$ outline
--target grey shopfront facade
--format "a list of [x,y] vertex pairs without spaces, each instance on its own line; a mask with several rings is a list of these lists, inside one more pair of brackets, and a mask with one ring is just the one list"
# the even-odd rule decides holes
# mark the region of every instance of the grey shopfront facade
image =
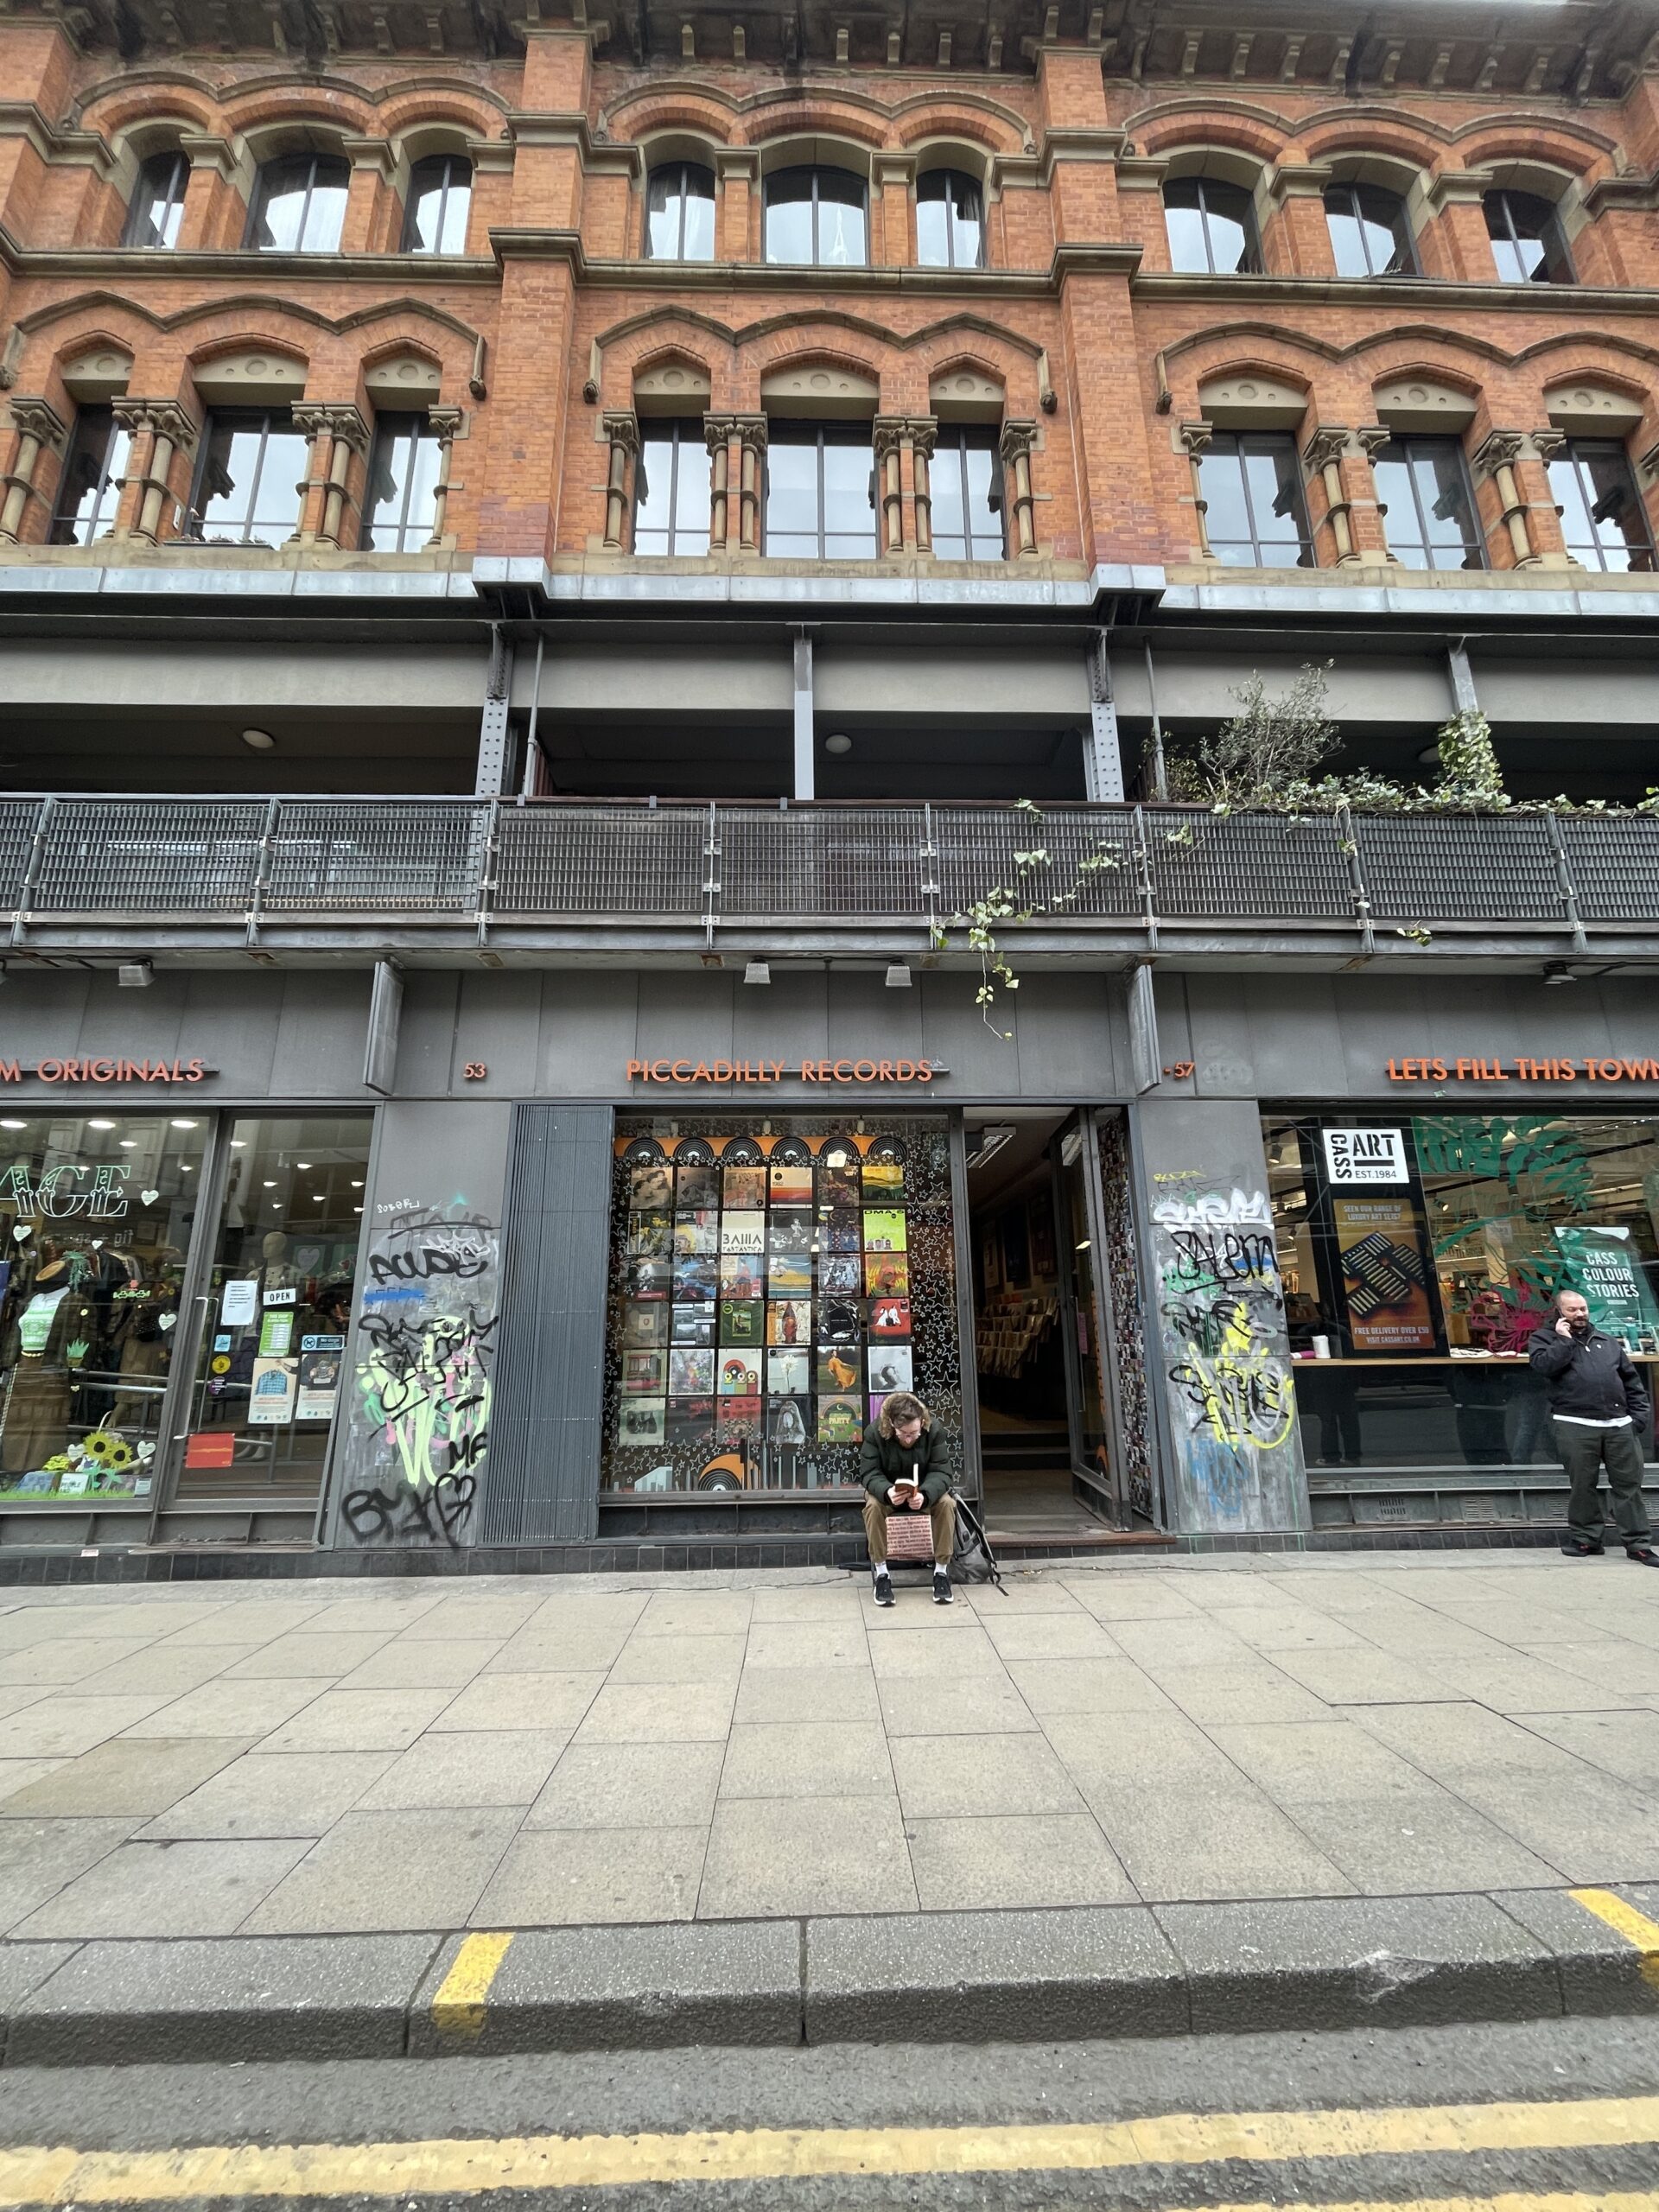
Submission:
[[[1389,1459],[1396,1414],[1355,1365],[1361,1448],[1321,1466],[1325,1427],[1347,1442],[1348,1382],[1314,1357],[1296,1302],[1331,1298],[1329,1274],[1292,1281],[1285,1208],[1292,1125],[1313,1158],[1325,1125],[1418,1133],[1432,1122],[1488,1124],[1629,1122],[1659,1114],[1651,987],[1613,974],[1553,990],[1536,976],[1037,966],[986,1016],[964,967],[920,965],[895,989],[882,964],[772,961],[764,985],[725,965],[406,966],[391,990],[372,965],[159,969],[146,989],[122,989],[111,970],[11,966],[4,990],[5,1121],[34,1179],[12,1185],[11,1246],[71,1242],[87,1283],[108,1268],[93,1220],[40,1213],[41,1162],[79,1162],[59,1192],[97,1185],[95,1122],[130,1146],[128,1122],[165,1122],[170,1224],[132,1294],[174,1313],[148,1384],[151,1459],[130,1484],[0,1484],[0,1554],[277,1549],[343,1568],[723,1562],[857,1556],[855,1503],[830,1479],[698,1490],[611,1487],[619,1351],[619,1162],[629,1141],[755,1143],[798,1133],[822,1174],[826,1135],[868,1166],[925,1125],[941,1137],[960,1367],[953,1406],[968,1485],[978,1474],[967,1124],[996,1111],[1074,1116],[1086,1159],[1109,1469],[1077,1469],[1108,1524],[1197,1544],[1318,1541],[1386,1524],[1545,1526],[1560,1491],[1548,1459]],[[1438,1311],[1420,1389],[1451,1389],[1448,1436],[1476,1433],[1463,1375],[1511,1355],[1449,1340]],[[226,1409],[253,1381],[254,1368],[316,1449],[283,1452]],[[93,1351],[67,1377],[80,1437],[115,1433],[124,1369],[82,1403]],[[226,1321],[232,1300],[293,1295],[295,1328]],[[302,1201],[337,1224],[332,1243],[292,1224]],[[335,1332],[323,1326],[327,1294],[350,1287]],[[858,1296],[870,1311],[870,1255],[858,1250]],[[1428,1205],[1417,1167],[1400,1203]],[[234,1428],[222,1459],[201,1439]],[[249,1160],[281,1163],[250,1184]],[[1517,1183],[1516,1219],[1538,1201]]]

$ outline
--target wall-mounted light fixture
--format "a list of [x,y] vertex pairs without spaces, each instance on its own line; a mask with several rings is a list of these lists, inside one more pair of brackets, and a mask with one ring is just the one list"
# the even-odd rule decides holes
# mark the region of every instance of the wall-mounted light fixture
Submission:
[[747,963],[744,972],[744,981],[747,985],[769,985],[771,981],[770,966],[766,958],[752,957]]
[[149,988],[153,982],[153,966],[148,959],[120,963],[118,967],[118,983],[119,988]]

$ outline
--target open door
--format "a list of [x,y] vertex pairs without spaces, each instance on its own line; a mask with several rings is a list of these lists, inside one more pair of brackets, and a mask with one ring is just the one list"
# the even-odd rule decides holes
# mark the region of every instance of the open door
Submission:
[[1106,1249],[1098,1154],[1082,1112],[1069,1118],[1049,1147],[1056,1212],[1073,1484],[1093,1510],[1119,1527],[1128,1526],[1128,1503],[1122,1488],[1117,1414],[1111,1382],[1109,1297],[1099,1259]]

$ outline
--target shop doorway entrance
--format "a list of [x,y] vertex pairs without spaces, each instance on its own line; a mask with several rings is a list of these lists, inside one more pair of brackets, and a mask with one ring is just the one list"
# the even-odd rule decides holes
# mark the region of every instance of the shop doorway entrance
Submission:
[[974,1339],[986,1517],[991,1534],[1031,1541],[1096,1536],[1126,1522],[1117,1499],[1111,1423],[1102,1383],[1103,1320],[1093,1262],[1099,1243],[1098,1171],[1081,1113],[1019,1109],[971,1110],[963,1116],[975,1314]]

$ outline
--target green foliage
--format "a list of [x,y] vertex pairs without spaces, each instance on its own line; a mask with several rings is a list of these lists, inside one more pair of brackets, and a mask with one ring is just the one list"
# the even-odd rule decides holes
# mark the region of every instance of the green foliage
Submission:
[[1287,693],[1270,699],[1260,673],[1255,673],[1232,694],[1240,709],[1219,731],[1201,741],[1192,753],[1174,753],[1168,762],[1173,797],[1234,809],[1274,804],[1274,796],[1307,786],[1338,743],[1339,732],[1326,713],[1327,664],[1303,666]]

